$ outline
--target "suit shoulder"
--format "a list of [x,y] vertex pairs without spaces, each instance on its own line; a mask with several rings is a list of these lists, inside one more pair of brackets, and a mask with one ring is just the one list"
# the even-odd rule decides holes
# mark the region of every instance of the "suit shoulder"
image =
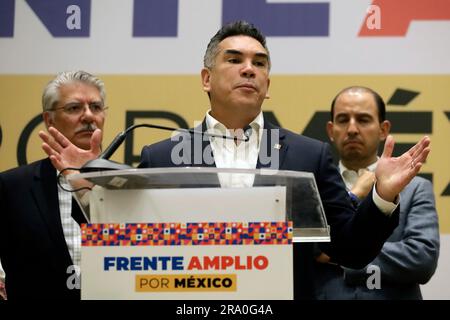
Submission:
[[143,149],[147,150],[158,151],[171,150],[175,144],[179,142],[180,141],[173,138],[169,138],[152,144],[145,145]]
[[181,143],[182,148],[186,146],[186,142],[191,140],[189,134],[182,133],[176,135],[172,137],[153,144],[144,146],[141,152],[141,161],[139,165],[140,168],[155,167],[165,167],[174,165],[172,155],[174,151],[176,146]]
[[[427,179],[421,177],[415,176],[410,182],[401,192],[400,202],[404,204],[403,208],[408,208],[410,204],[414,201],[418,199],[424,200],[425,199],[432,201],[434,201],[434,195],[433,186],[431,182]],[[402,205],[400,209],[402,210]]]
[[25,176],[31,175],[35,172],[37,167],[41,166],[41,165],[45,159],[42,159],[26,165],[24,165],[9,169],[0,173],[0,177],[5,180],[8,179],[21,178]]
[[410,188],[408,189],[425,188],[431,188],[432,190],[432,182],[427,179],[424,178],[419,176],[415,176],[407,186],[405,189]]
[[429,180],[420,176],[417,176],[412,179],[411,183],[425,185],[430,185],[431,187],[432,183],[430,180]]
[[280,128],[280,132],[285,135],[286,139],[289,144],[297,144],[302,145],[303,148],[310,148],[313,150],[317,149],[321,149],[328,145],[328,143],[312,138],[299,134],[293,132],[289,130],[282,128]]

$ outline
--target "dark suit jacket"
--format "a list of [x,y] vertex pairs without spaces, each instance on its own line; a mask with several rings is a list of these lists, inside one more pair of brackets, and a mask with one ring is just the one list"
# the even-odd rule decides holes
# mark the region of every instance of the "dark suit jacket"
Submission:
[[[384,243],[398,223],[398,211],[389,217],[380,212],[373,202],[371,194],[361,205],[356,215],[352,206],[341,177],[332,159],[328,144],[279,128],[266,121],[264,127],[268,132],[279,129],[279,141],[270,141],[271,133],[261,140],[261,150],[275,150],[274,146],[277,142],[280,146],[279,150],[278,169],[310,172],[314,174],[326,215],[327,221],[331,229],[331,244],[321,245],[321,249],[331,256],[333,260],[343,265],[356,268],[361,268],[375,258]],[[184,163],[175,163],[172,159],[172,150],[180,150],[178,144],[179,140],[173,141],[169,139],[143,148],[140,167],[206,166],[214,166],[216,164],[194,163],[194,146],[193,139],[188,134],[184,134],[183,143],[191,144],[191,148],[183,149],[190,150],[190,154],[182,154]],[[294,244],[294,295],[296,299],[306,299],[315,297],[312,276],[314,272],[313,257],[313,246],[309,244]],[[260,151],[257,168],[268,167],[261,161],[263,157]],[[203,139],[203,151],[209,144],[209,139]],[[202,127],[196,129],[206,131],[206,124],[204,120]]]
[[26,298],[31,299],[80,299],[80,291],[76,289],[69,290],[66,284],[67,278],[74,273],[66,273],[69,266],[73,264],[64,237],[60,215],[56,178],[56,171],[48,158],[36,162],[0,173],[0,258],[6,274],[6,287],[8,299]]

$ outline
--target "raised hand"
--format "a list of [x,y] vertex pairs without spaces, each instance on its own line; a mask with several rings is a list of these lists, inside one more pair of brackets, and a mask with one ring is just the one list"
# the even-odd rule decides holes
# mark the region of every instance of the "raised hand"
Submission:
[[61,171],[66,168],[80,168],[88,161],[96,158],[100,155],[101,151],[102,132],[100,129],[96,129],[91,136],[90,149],[86,150],[79,148],[72,143],[56,129],[52,127],[49,127],[48,132],[40,131],[39,136],[43,141],[42,148],[49,157],[53,165],[57,170]]
[[386,140],[386,141],[383,153],[377,164],[377,167],[375,173],[377,183],[376,184],[376,190],[379,196],[386,201],[393,202],[397,196],[412,179],[416,176],[426,159],[430,151],[430,141],[429,137],[425,136],[413,147],[399,157],[392,157],[395,142],[393,138],[390,134]]

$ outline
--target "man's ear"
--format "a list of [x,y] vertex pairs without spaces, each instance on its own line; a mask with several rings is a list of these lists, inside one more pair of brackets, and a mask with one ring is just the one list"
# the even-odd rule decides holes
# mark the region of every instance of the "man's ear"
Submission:
[[49,111],[45,111],[44,113],[43,111],[43,118],[45,125],[47,129],[52,126],[54,125],[53,117]]
[[334,142],[333,134],[333,130],[334,124],[332,121],[328,121],[326,126],[326,130],[329,138],[331,142]]
[[380,141],[384,141],[386,139],[390,132],[391,125],[390,121],[386,120],[380,124]]
[[267,81],[267,89],[265,97],[265,99],[270,99],[269,91],[270,83],[270,78],[268,78]]
[[210,92],[210,79],[211,75],[210,74],[210,70],[207,68],[203,68],[201,71],[201,75],[203,90],[206,92]]

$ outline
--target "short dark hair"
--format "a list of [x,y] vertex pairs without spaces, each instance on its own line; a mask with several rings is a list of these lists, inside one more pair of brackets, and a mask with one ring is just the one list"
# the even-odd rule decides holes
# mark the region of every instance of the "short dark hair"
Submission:
[[342,94],[351,91],[361,91],[371,93],[374,98],[378,111],[378,115],[379,121],[380,123],[386,120],[386,108],[385,103],[381,96],[375,91],[367,87],[361,86],[352,86],[346,88],[342,90],[336,95],[331,104],[331,120],[333,123],[334,117],[334,109],[336,101]]
[[268,48],[267,48],[265,36],[263,35],[259,29],[252,24],[243,20],[232,22],[223,26],[211,39],[207,47],[204,57],[204,67],[209,68],[213,66],[215,57],[218,53],[218,46],[220,42],[229,37],[234,36],[242,35],[251,37],[255,39],[264,47],[268,54],[269,68],[270,70],[270,57]]

